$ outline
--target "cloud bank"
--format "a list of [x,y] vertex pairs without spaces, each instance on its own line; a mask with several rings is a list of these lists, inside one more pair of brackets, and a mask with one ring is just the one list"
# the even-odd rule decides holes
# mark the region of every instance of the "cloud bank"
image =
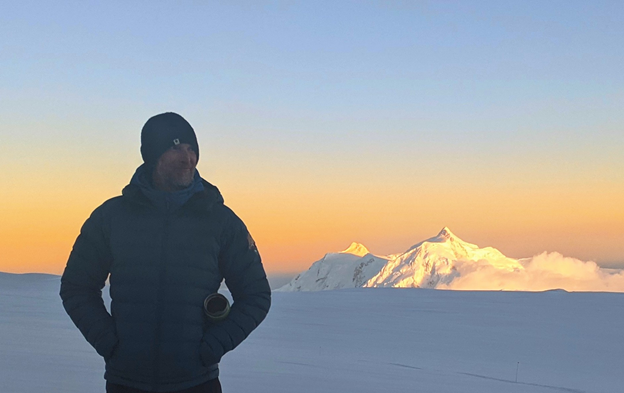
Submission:
[[600,268],[595,262],[589,261],[585,262],[574,258],[566,257],[556,252],[545,252],[534,257],[519,260],[523,269],[505,270],[496,268],[486,261],[456,261],[455,266],[458,274],[450,283],[438,286],[439,289],[466,290],[499,290],[542,291],[552,289],[563,289],[569,291],[624,292],[624,271],[614,271]]

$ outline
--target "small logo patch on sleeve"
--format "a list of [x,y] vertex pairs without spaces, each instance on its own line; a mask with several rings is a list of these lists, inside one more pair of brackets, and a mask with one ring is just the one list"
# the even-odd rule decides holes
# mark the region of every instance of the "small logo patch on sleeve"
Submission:
[[256,245],[256,244],[250,233],[248,233],[248,237],[249,249],[251,250],[255,250],[253,251],[258,252]]

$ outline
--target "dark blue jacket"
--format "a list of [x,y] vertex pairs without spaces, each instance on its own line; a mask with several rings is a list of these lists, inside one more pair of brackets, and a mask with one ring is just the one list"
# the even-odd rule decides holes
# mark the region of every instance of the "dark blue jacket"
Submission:
[[[110,199],[96,209],[85,223],[71,253],[61,281],[61,295],[66,311],[87,340],[106,361],[105,378],[110,382],[156,392],[182,390],[218,377],[218,363],[223,355],[240,344],[265,317],[270,307],[270,290],[258,251],[243,222],[225,205],[217,188],[203,180],[203,188],[179,208],[172,210],[158,209],[136,184],[130,184],[123,191],[122,196]],[[203,301],[209,295],[217,291],[224,278],[234,300],[228,319],[218,323],[209,323],[203,313]],[[111,315],[105,308],[101,295],[107,277],[110,281]]]

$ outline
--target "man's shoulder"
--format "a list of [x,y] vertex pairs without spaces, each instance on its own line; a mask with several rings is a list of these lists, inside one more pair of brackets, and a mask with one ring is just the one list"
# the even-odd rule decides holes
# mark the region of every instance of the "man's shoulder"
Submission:
[[94,210],[92,214],[106,215],[117,209],[122,205],[123,201],[123,197],[120,195],[108,199],[98,206]]
[[97,209],[103,208],[104,209],[109,208],[113,208],[118,205],[122,203],[123,199],[123,195],[120,195],[110,198],[102,203]]
[[225,220],[229,222],[234,221],[240,221],[240,218],[238,216],[230,207],[223,203],[217,203],[214,208],[219,214],[223,216]]
[[249,231],[246,225],[243,221],[231,208],[224,204],[222,204],[220,208],[222,213],[224,229],[226,235],[231,235],[235,233],[248,233]]

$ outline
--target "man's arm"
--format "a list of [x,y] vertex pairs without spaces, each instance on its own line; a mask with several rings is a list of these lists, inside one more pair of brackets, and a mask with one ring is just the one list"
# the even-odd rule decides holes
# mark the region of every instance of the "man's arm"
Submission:
[[230,220],[224,232],[223,244],[219,258],[219,265],[227,286],[231,293],[234,301],[228,317],[223,321],[210,325],[204,333],[201,352],[206,365],[218,363],[223,355],[237,346],[263,321],[267,314],[271,303],[271,291],[262,265],[260,256],[250,235],[242,221],[229,209]]
[[60,294],[65,310],[86,339],[104,359],[108,359],[112,353],[117,341],[113,319],[106,309],[102,297],[102,289],[109,274],[110,264],[112,258],[103,228],[102,209],[97,208],[83,226],[71,253],[61,280]]

